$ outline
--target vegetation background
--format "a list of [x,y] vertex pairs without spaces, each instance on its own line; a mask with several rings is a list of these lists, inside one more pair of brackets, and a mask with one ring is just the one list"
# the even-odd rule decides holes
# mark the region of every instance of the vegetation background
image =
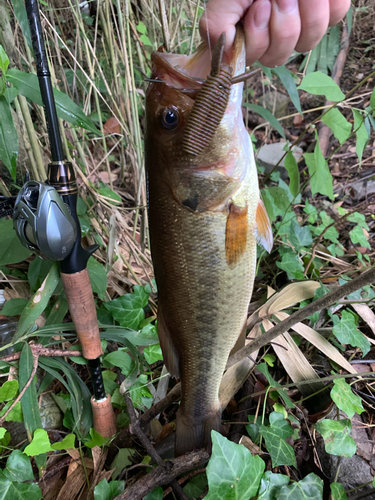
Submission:
[[[225,405],[223,436],[214,433],[212,459],[203,452],[160,464],[155,453],[169,460],[179,391],[163,367],[156,322],[157,298],[149,249],[143,146],[145,92],[150,71],[150,53],[165,42],[172,52],[191,53],[199,43],[197,22],[204,9],[203,1],[108,0],[87,2],[53,0],[40,3],[65,153],[75,166],[80,192],[78,210],[85,244],[99,243],[100,247],[88,264],[101,328],[105,385],[115,407],[119,432],[113,440],[105,440],[92,429],[88,372],[79,350],[56,264],[42,259],[20,246],[9,217],[0,220],[0,271],[4,299],[0,329],[0,469],[0,499],[54,499],[171,498],[284,499],[373,498],[374,391],[373,387],[375,328],[374,287],[368,284],[311,315],[308,306],[374,267],[375,182],[374,151],[375,6],[371,0],[355,0],[345,21],[330,30],[316,49],[306,54],[293,54],[285,67],[266,69],[245,84],[244,117],[256,152],[263,199],[274,227],[275,247],[270,255],[259,253],[258,271],[248,322],[248,338],[257,338],[294,312],[307,307],[303,321],[241,362],[241,377],[228,371],[220,394]],[[33,179],[45,181],[49,146],[23,0],[0,0],[0,191],[3,196],[16,195],[27,174]],[[129,394],[142,427],[155,447],[147,448],[130,431],[125,394]],[[54,350],[40,356],[35,344]],[[176,477],[183,491],[168,486]],[[269,156],[274,147],[279,149],[276,159]],[[67,349],[75,349],[75,356],[67,356]]]

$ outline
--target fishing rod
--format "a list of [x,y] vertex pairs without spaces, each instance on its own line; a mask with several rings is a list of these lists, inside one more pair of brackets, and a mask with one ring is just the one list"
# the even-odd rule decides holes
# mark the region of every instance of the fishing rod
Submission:
[[63,284],[70,311],[82,349],[83,356],[86,358],[92,381],[93,393],[91,400],[94,427],[103,437],[110,437],[116,433],[116,421],[110,396],[105,392],[100,360],[102,353],[95,303],[87,267],[88,259],[99,246],[93,245],[84,249],[81,240],[81,230],[77,212],[78,189],[73,165],[66,160],[63,150],[51,80],[37,0],[25,0],[26,8],[35,58],[38,78],[48,130],[52,161],[48,165],[47,178],[46,182],[28,181],[20,191],[15,202],[13,219],[16,232],[22,243],[28,248],[39,252],[47,258],[61,262],[60,267]]

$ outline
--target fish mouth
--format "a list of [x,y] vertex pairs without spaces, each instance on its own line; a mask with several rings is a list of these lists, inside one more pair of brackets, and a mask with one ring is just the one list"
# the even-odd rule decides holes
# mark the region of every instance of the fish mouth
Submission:
[[[206,43],[202,43],[193,54],[189,55],[175,54],[164,52],[162,48],[152,54],[152,79],[160,80],[169,86],[187,93],[194,93],[200,89],[206,80],[207,76],[214,71],[214,66],[217,65],[217,57],[214,52],[221,49],[216,44],[213,53]],[[222,62],[226,65],[232,67],[232,76],[240,75],[245,69],[245,47],[243,30],[238,26],[236,35],[230,57],[221,53],[219,64]]]

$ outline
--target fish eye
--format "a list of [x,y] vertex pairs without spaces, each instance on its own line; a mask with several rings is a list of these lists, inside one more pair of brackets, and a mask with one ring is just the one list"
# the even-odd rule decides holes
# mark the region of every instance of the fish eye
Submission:
[[168,130],[172,130],[176,128],[179,122],[179,116],[177,108],[173,107],[168,107],[163,110],[161,117],[162,124],[164,128]]

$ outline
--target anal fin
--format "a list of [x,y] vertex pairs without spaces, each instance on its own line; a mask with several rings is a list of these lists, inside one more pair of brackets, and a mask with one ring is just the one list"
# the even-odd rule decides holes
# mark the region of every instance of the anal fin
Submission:
[[271,225],[265,206],[262,200],[260,199],[257,206],[256,215],[257,236],[257,240],[260,245],[269,253],[271,252],[273,244],[273,237]]
[[165,321],[162,310],[161,304],[159,304],[157,317],[158,321],[158,334],[161,347],[163,355],[164,362],[170,374],[176,378],[180,378],[179,362],[179,358],[172,341],[170,333]]

